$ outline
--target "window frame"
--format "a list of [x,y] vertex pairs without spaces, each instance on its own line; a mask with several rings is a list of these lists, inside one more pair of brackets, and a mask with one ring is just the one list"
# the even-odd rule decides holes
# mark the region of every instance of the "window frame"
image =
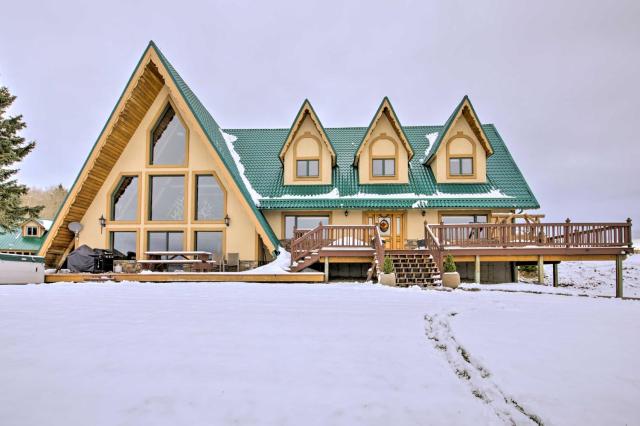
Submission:
[[[138,172],[120,172],[116,178],[107,195],[107,210],[109,223],[110,222],[118,224],[139,224],[141,221],[141,217],[142,183],[142,174]],[[137,177],[137,196],[136,215],[134,219],[130,220],[115,220],[113,215],[115,207],[114,198],[114,194],[124,177]]]
[[188,251],[187,246],[187,230],[178,228],[161,228],[157,229],[151,228],[145,228],[145,237],[144,252],[152,251],[149,246],[151,240],[150,235],[152,233],[165,233],[165,248],[159,251],[164,251],[168,250],[168,242],[169,240],[166,234],[173,233],[178,233],[182,234],[182,251]]
[[[295,159],[296,169],[295,171],[297,179],[304,179],[315,180],[319,179],[321,174],[320,171],[320,159],[316,157],[308,157],[310,158],[303,157],[299,157]],[[306,163],[306,170],[309,174],[309,163],[315,161],[317,164],[317,169],[318,173],[315,175],[299,175],[298,163],[302,162]]]
[[[227,191],[217,173],[213,170],[199,170],[191,172],[192,192],[193,205],[192,206],[192,222],[200,224],[224,224],[224,217],[227,216]],[[213,176],[222,191],[223,197],[223,208],[222,217],[219,219],[206,219],[202,220],[197,218],[198,208],[198,176]]]
[[[188,174],[183,172],[159,172],[157,173],[148,173],[146,181],[147,185],[146,190],[146,198],[147,202],[146,207],[146,222],[154,224],[186,224],[188,221],[188,198],[189,194],[188,187]],[[180,220],[152,219],[152,215],[153,177],[174,177],[178,176],[183,178],[183,218]]]
[[136,228],[117,228],[115,229],[108,229],[107,236],[107,242],[106,247],[109,247],[110,250],[113,251],[113,233],[135,233],[136,256],[135,259],[141,259],[142,257],[139,251],[140,247],[139,230]]
[[281,217],[282,231],[281,229],[282,240],[289,240],[293,238],[287,238],[286,229],[286,223],[287,217],[296,217],[294,228],[297,228],[297,217],[326,217],[328,221],[328,225],[332,223],[332,211],[308,211],[302,212],[288,211],[286,212],[282,212]]
[[[39,227],[36,225],[27,225],[29,226],[25,226],[25,236],[30,237],[38,237],[40,233],[39,231]],[[35,229],[35,233],[31,235],[29,231],[33,229]]]
[[[370,163],[371,171],[371,177],[376,179],[380,179],[380,178],[384,179],[395,178],[397,175],[397,164],[396,157],[390,157],[386,156],[382,157],[377,156],[371,158],[371,165]],[[382,161],[382,174],[375,174],[374,167],[374,161]],[[394,170],[394,174],[385,174],[386,167],[387,161],[393,161],[394,167],[393,165]]]
[[[447,168],[448,176],[451,178],[471,178],[475,177],[475,162],[473,156],[449,156],[448,159]],[[471,173],[462,173],[463,168],[462,167],[462,161],[466,159],[471,160]],[[460,169],[460,173],[456,174],[452,173],[451,161],[457,161]]]
[[[162,103],[163,107],[158,110],[151,121],[147,129],[146,135],[147,139],[146,150],[146,167],[153,168],[187,168],[189,163],[189,146],[190,134],[189,127],[187,126],[173,100],[172,100],[168,94]],[[175,115],[180,121],[185,131],[185,149],[184,162],[181,164],[153,164],[153,134],[160,120],[164,115],[170,106],[174,110]]]
[[201,250],[203,249],[198,249],[197,244],[197,233],[202,232],[216,232],[221,233],[221,248],[222,252],[221,255],[223,258],[226,257],[226,228],[211,228],[197,227],[192,229],[192,245],[194,251]]

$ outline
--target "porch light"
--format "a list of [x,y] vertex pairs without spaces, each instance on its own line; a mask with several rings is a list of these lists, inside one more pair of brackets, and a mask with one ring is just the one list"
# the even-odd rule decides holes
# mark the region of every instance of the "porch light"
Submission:
[[224,223],[228,228],[230,225],[230,219],[228,215],[225,215],[224,219]]
[[349,211],[347,210],[346,211],[345,209],[344,214],[346,218],[349,214]]
[[422,210],[421,213],[421,214],[423,217],[426,216],[426,210]]
[[106,226],[106,220],[104,216],[105,215],[101,215],[101,217],[99,219],[100,228],[101,230],[101,235],[103,230]]

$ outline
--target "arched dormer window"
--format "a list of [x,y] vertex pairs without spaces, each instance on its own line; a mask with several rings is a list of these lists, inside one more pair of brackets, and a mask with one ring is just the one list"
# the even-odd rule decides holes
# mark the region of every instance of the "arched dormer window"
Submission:
[[447,165],[447,178],[453,179],[476,178],[476,173],[475,161],[476,155],[476,146],[473,140],[469,137],[463,134],[459,133],[447,141],[446,147]]
[[320,175],[322,159],[322,147],[318,138],[308,133],[303,135],[294,142],[295,180],[315,180],[320,179],[321,175]]
[[370,169],[370,179],[376,179],[381,178],[385,179],[396,178],[397,174],[396,170],[398,161],[398,146],[396,141],[385,136],[381,136],[373,140],[369,147],[369,157],[371,162]]
[[188,133],[186,127],[178,115],[170,101],[160,115],[151,131],[150,137],[149,158],[149,164],[157,166],[185,166],[187,162],[187,139]]

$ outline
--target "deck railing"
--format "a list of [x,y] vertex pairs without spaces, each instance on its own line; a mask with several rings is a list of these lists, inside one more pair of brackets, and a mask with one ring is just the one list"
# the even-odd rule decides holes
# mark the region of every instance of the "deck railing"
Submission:
[[587,247],[632,247],[631,230],[631,220],[619,223],[573,223],[569,221],[562,223],[517,223],[495,224],[480,223],[468,224],[453,224],[425,225],[425,245],[428,244],[427,230],[433,234],[433,239],[437,240],[441,249],[485,247],[489,248],[532,247],[582,248]]
[[443,259],[442,258],[442,248],[440,244],[439,240],[434,234],[430,226],[426,222],[425,224],[424,239],[425,243],[425,247],[429,253],[432,257],[439,271],[441,271]]
[[384,244],[381,239],[376,225],[324,225],[320,223],[316,228],[306,231],[294,230],[294,236],[298,236],[291,241],[291,258],[292,264],[299,261],[312,252],[323,248],[332,249],[352,249],[369,248],[373,249],[377,258],[381,256],[378,260],[381,266],[384,256]]

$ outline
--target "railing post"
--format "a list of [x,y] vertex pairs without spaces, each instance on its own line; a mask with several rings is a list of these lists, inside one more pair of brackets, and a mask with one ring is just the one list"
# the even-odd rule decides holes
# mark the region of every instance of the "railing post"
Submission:
[[566,248],[569,248],[571,244],[570,243],[570,236],[569,231],[570,225],[569,225],[571,221],[568,217],[565,221],[564,230],[565,242]]
[[631,248],[633,247],[632,232],[632,220],[631,218],[627,218],[626,223],[627,221],[627,226],[625,238],[626,237],[628,241],[628,247]]

